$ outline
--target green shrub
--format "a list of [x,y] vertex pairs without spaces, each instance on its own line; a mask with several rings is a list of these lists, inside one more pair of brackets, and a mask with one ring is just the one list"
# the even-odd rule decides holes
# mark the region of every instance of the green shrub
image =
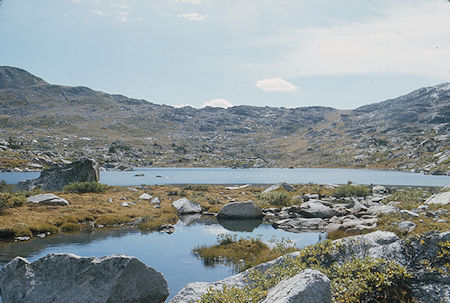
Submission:
[[395,192],[383,201],[385,203],[392,201],[397,201],[402,202],[398,206],[399,208],[404,209],[411,210],[416,208],[423,200],[431,195],[431,193],[427,191],[416,189],[406,189],[400,190]]
[[0,211],[4,210],[8,208],[20,207],[21,206],[26,202],[26,198],[23,194],[19,193],[0,193]]
[[294,276],[306,268],[312,268],[320,271],[331,279],[331,288],[334,302],[411,302],[409,284],[411,276],[405,268],[394,262],[381,259],[375,259],[369,258],[346,261],[339,260],[339,256],[345,248],[328,240],[301,250],[298,257],[286,258],[283,263],[269,267],[266,271],[255,269],[250,270],[248,277],[248,284],[242,289],[235,287],[226,286],[222,289],[215,290],[211,289],[201,297],[200,303],[221,302],[233,303],[244,302],[260,302],[265,298],[268,290],[283,280]]
[[2,180],[0,183],[0,192],[5,192],[9,191],[10,187],[7,184],[5,180]]
[[188,185],[184,186],[184,190],[203,191],[208,191],[210,186],[201,184],[196,184],[194,185]]
[[367,186],[361,185],[342,185],[337,188],[336,188],[332,191],[331,195],[337,198],[348,197],[364,197],[369,196],[371,192],[369,188]]
[[100,193],[105,191],[108,187],[107,185],[96,182],[97,181],[93,181],[91,182],[81,182],[73,183],[69,184],[64,187],[64,191],[74,193]]
[[258,200],[265,203],[276,206],[288,206],[292,205],[292,200],[289,194],[285,192],[281,191],[271,191],[273,192],[265,193],[261,193],[257,195]]

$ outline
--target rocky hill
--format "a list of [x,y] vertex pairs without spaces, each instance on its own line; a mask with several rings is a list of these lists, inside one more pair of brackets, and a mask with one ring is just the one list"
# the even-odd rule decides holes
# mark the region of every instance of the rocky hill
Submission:
[[125,169],[130,166],[203,166],[254,167],[348,167],[402,169],[435,173],[449,173],[450,167],[449,131],[450,125],[450,84],[446,83],[428,88],[422,88],[399,98],[361,107],[352,111],[344,111],[326,107],[278,108],[269,107],[237,106],[226,109],[208,107],[201,109],[189,107],[178,108],[96,91],[86,87],[73,87],[53,85],[23,70],[12,67],[0,67],[0,166],[3,170],[14,169],[38,169],[62,161],[69,161],[81,156],[95,157],[103,167]]

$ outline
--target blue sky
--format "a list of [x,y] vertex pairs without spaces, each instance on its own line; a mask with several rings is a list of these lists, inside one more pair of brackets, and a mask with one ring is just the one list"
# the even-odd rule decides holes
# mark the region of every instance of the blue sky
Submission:
[[200,107],[207,105],[225,106],[246,104],[250,105],[294,107],[320,105],[348,109],[398,96],[418,88],[450,81],[450,3],[446,0],[425,1],[403,0],[391,1],[365,0],[136,0],[4,0],[0,7],[0,64],[23,68],[51,83],[75,86],[80,85],[103,91],[174,106],[189,105]]

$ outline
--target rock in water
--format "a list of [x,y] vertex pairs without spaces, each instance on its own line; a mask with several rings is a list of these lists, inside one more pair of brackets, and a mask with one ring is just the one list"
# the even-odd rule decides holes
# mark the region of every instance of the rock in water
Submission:
[[77,182],[86,182],[99,181],[99,171],[97,161],[90,159],[84,158],[69,164],[63,164],[55,166],[47,170],[42,171],[39,178],[18,183],[15,188],[15,190],[32,190],[39,187],[43,190],[53,190],[57,191],[62,190],[65,185]]
[[172,205],[177,209],[179,214],[198,213],[202,211],[200,204],[191,201],[186,198],[182,198],[173,202]]
[[102,258],[85,258],[70,254],[50,254],[32,263],[21,257],[17,257],[0,269],[0,289],[4,303],[20,302],[25,303],[45,303],[49,302],[62,303],[89,302],[93,303],[146,302],[161,303],[169,296],[167,283],[162,274],[133,257],[118,255],[107,256]]
[[271,289],[270,289],[266,298],[262,303],[322,303],[331,302],[330,280],[323,274],[315,270],[307,269],[292,277],[281,282]]
[[260,218],[264,216],[260,208],[255,205],[253,201],[248,201],[246,202],[235,202],[226,204],[220,211],[217,216],[219,218],[226,218],[230,219],[235,218]]

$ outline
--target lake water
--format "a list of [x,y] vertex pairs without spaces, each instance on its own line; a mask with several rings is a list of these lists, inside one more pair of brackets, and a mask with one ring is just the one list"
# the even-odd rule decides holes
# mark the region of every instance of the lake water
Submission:
[[[406,172],[379,170],[353,169],[298,168],[293,169],[277,168],[245,169],[215,168],[138,168],[133,171],[105,171],[100,173],[101,182],[109,185],[130,186],[144,184],[149,185],[164,184],[272,184],[281,182],[296,183],[327,183],[346,184],[349,180],[361,184],[403,185],[412,186],[446,186],[450,184],[450,176],[437,176]],[[39,177],[39,172],[1,172],[0,180],[5,180],[9,184],[15,184],[20,181]],[[143,173],[145,176],[135,176]]]
[[18,255],[28,258],[31,262],[50,253],[72,253],[82,256],[94,256],[99,257],[112,254],[122,254],[134,256],[163,274],[169,284],[170,298],[188,283],[196,281],[214,281],[223,279],[233,274],[232,269],[224,265],[217,265],[213,267],[205,267],[202,262],[192,254],[192,249],[198,246],[215,244],[217,236],[224,233],[236,234],[240,237],[260,236],[263,241],[268,241],[274,236],[281,240],[282,237],[291,239],[299,248],[316,243],[325,238],[325,233],[290,233],[282,230],[274,229],[271,225],[263,224],[254,221],[244,222],[217,222],[214,217],[205,217],[188,225],[188,219],[184,218],[175,225],[176,231],[172,235],[157,232],[149,233],[144,233],[131,228],[121,228],[69,234],[60,234],[42,239],[36,239],[24,242],[6,243],[0,242],[0,267]]

